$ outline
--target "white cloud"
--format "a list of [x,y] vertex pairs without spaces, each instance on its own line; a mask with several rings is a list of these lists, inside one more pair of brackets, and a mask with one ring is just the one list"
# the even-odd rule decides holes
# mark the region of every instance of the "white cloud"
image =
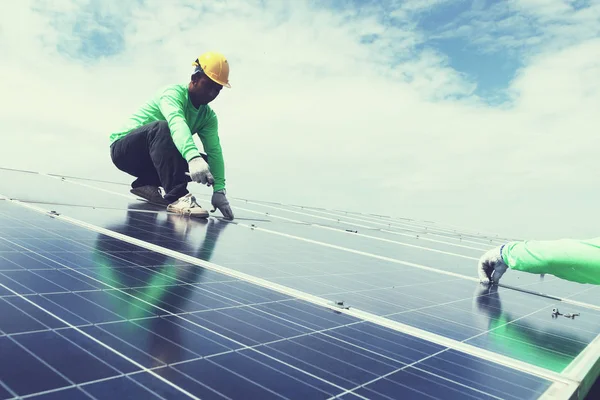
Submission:
[[573,0],[509,0],[508,2],[510,6],[529,12],[544,16],[555,15],[557,14],[571,11]]
[[[509,89],[515,100],[511,105],[491,106],[472,94],[477,83],[448,66],[447,55],[426,46],[427,34],[418,30],[413,20],[394,26],[382,24],[375,5],[357,11],[314,9],[300,1],[245,2],[230,0],[199,6],[193,1],[148,2],[12,1],[0,18],[0,49],[2,53],[0,91],[5,96],[0,111],[1,165],[125,181],[129,180],[111,165],[108,155],[108,134],[163,84],[188,80],[193,58],[207,49],[221,50],[230,58],[232,89],[224,90],[213,106],[219,115],[229,194],[235,196],[412,217],[470,226],[516,236],[555,237],[596,235],[596,204],[600,192],[597,181],[600,118],[596,110],[600,100],[600,41],[577,27],[583,21],[591,27],[599,9],[571,10],[569,20],[554,24],[551,29],[509,37],[516,46],[526,40],[535,48]],[[541,9],[562,13],[561,5],[521,4],[520,16]],[[91,39],[100,40],[112,50],[105,58],[76,58],[82,48],[96,57],[101,51]],[[559,32],[563,37],[562,47],[538,47]],[[461,28],[480,39],[486,24]],[[499,36],[491,31],[490,42]]]

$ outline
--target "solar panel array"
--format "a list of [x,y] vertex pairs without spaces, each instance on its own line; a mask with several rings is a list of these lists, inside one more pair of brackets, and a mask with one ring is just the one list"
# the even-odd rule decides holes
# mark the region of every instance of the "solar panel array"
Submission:
[[[0,173],[0,257],[0,399],[225,398],[356,399],[437,398],[525,399],[582,397],[598,375],[600,350],[600,288],[509,271],[502,280],[508,287],[483,288],[476,280],[475,266],[480,254],[508,239],[421,221],[238,199],[231,200],[237,219],[231,223],[215,217],[207,221],[186,218],[134,198],[127,185],[3,169]],[[581,315],[574,319],[551,317],[553,307]],[[210,207],[206,192],[190,186],[203,206]]]

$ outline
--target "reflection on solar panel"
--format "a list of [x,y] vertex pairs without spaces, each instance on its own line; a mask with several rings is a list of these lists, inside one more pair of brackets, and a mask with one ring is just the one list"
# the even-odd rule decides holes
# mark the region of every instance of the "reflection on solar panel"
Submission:
[[[405,219],[237,199],[232,202],[237,218],[231,223],[215,217],[207,221],[191,220],[135,199],[122,184],[0,169],[1,188],[0,225],[0,399],[25,398],[45,399],[184,398],[395,399],[399,398],[494,399],[583,398],[600,370],[600,288],[525,274],[507,274],[503,280],[507,287],[484,289],[478,283],[473,268],[480,254],[506,238]],[[576,319],[552,318],[553,307],[579,315]]]

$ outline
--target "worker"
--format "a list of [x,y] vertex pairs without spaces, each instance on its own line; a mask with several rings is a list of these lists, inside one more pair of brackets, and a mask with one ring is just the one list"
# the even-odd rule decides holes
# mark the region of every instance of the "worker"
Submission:
[[[217,116],[209,105],[219,94],[223,86],[230,88],[228,60],[222,54],[215,52],[205,52],[192,63],[194,67],[189,84],[173,84],[162,89],[129,118],[125,126],[110,135],[110,153],[112,161],[118,169],[137,178],[132,182],[130,192],[152,203],[167,207],[168,211],[176,212],[195,217],[207,218],[210,214],[198,204],[195,197],[186,188],[190,180],[213,188],[211,203],[215,212],[217,208],[227,220],[232,220],[234,216],[226,196],[224,159],[219,137]],[[193,134],[197,134],[206,154],[200,152],[193,139]],[[164,191],[164,197],[160,190],[161,186]]]
[[565,280],[581,283],[594,284],[600,284],[600,237],[592,239],[584,240],[575,240],[575,239],[511,241],[487,251],[480,259],[478,263],[478,272],[479,280],[484,284],[498,284],[502,276],[508,269],[521,271],[536,274],[549,274]]

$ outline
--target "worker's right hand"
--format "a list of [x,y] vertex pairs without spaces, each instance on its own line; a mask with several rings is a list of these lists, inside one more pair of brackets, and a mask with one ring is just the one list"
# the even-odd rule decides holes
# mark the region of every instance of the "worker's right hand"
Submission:
[[477,270],[480,282],[483,284],[498,284],[500,279],[508,268],[503,259],[501,253],[501,246],[499,246],[486,252],[479,260]]
[[214,184],[214,178],[209,170],[209,166],[203,158],[199,156],[190,160],[189,164],[189,170],[192,181],[204,184],[210,186]]

